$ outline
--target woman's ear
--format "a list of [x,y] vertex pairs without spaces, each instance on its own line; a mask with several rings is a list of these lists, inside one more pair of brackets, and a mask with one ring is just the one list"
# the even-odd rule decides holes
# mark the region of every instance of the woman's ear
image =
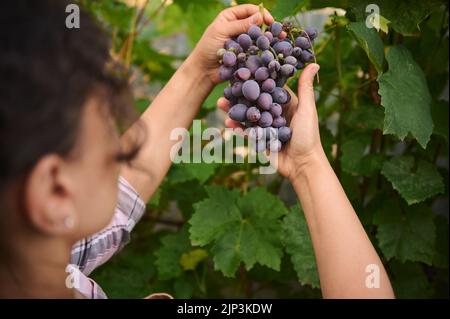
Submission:
[[30,173],[24,185],[25,203],[25,213],[27,218],[31,224],[37,231],[53,236],[70,236],[73,232],[77,225],[77,217],[73,195],[71,181],[65,173],[66,165],[65,161],[58,155],[53,154],[45,156],[39,160]]

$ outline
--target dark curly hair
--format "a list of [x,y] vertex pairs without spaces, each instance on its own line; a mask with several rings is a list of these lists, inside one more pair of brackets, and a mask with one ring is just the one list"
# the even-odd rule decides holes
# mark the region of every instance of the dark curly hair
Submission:
[[[65,21],[68,14],[65,10],[70,2],[63,0],[16,0],[14,1],[1,1],[0,6],[0,192],[9,183],[28,173],[42,156],[49,153],[56,153],[66,157],[73,148],[77,138],[83,107],[87,99],[101,91],[104,103],[116,121],[129,117],[132,111],[131,96],[125,72],[111,59],[109,38],[85,11],[80,10],[80,29],[66,29]],[[117,160],[129,160],[137,153],[139,146],[137,145],[123,154],[118,154]]]

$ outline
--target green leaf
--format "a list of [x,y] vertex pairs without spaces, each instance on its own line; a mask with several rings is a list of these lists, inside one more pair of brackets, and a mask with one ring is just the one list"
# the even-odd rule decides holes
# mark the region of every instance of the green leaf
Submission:
[[182,273],[182,268],[180,263],[180,259],[183,254],[190,251],[191,247],[188,235],[187,227],[185,227],[177,233],[164,236],[161,240],[161,246],[155,254],[157,258],[155,264],[157,268],[158,274],[159,279],[164,280],[179,277]]
[[405,298],[431,298],[433,291],[421,265],[417,263],[408,262],[403,264],[394,260],[389,266],[393,274],[392,283],[396,298],[402,299]]
[[395,134],[402,140],[406,137],[409,132],[414,136],[423,148],[425,148],[429,140],[433,130],[433,123],[430,110],[431,98],[424,73],[420,67],[413,59],[408,49],[402,46],[397,46],[390,49],[386,57],[389,65],[389,71],[379,77],[379,93],[381,96],[381,103],[385,109],[384,134]]
[[229,84],[225,82],[218,85],[217,85],[209,95],[203,104],[203,108],[208,110],[212,110],[216,108],[216,103],[219,98],[223,96],[223,92],[226,86]]
[[351,32],[356,39],[359,44],[363,49],[366,53],[372,63],[375,67],[378,73],[381,74],[383,70],[384,54],[384,46],[382,41],[380,37],[374,28],[368,28],[364,22],[355,22],[347,25],[347,29]]
[[349,138],[343,143],[341,148],[342,152],[341,161],[343,170],[350,174],[356,174],[366,176],[371,176],[380,170],[382,166],[384,158],[381,154],[368,154],[371,141],[371,137],[367,135],[358,134]]
[[408,261],[420,261],[431,265],[434,252],[436,231],[433,219],[433,212],[427,207],[423,205],[416,205],[408,207],[402,210],[401,204],[397,201],[386,201],[374,215],[374,224],[378,226],[377,237],[381,249],[384,255],[388,260],[394,257],[403,262]]
[[309,0],[278,0],[275,5],[271,11],[271,13],[274,17],[276,20],[280,21],[287,17],[294,16],[299,11],[301,7],[306,6],[309,2]]
[[219,186],[207,186],[208,198],[195,205],[195,212],[189,221],[190,227],[190,237],[193,242],[203,246],[211,244],[215,269],[219,270],[227,277],[233,276],[242,261],[248,271],[257,263],[279,271],[282,253],[281,242],[281,226],[278,219],[285,214],[285,208],[280,200],[261,188],[254,188],[241,198],[237,190],[229,190]]
[[292,207],[287,215],[283,220],[283,243],[286,249],[287,253],[291,256],[291,260],[299,280],[303,284],[311,285],[315,289],[320,287],[318,272],[311,240],[309,232],[303,212],[299,204]]
[[363,104],[357,108],[343,114],[345,124],[353,129],[364,131],[371,131],[377,129],[382,129],[383,125],[384,115],[383,108],[377,105],[371,104]]
[[433,196],[444,192],[444,186],[442,178],[435,166],[422,160],[418,161],[417,169],[414,169],[414,158],[410,156],[397,156],[385,162],[382,169],[382,173],[392,184],[393,188],[397,190],[403,198],[407,201],[409,205],[421,202]]
[[183,253],[180,259],[180,263],[183,268],[183,270],[194,270],[200,262],[204,260],[208,255],[206,251],[203,249],[194,249],[184,254]]
[[169,180],[172,184],[181,183],[192,180],[197,180],[202,184],[206,182],[214,173],[218,165],[213,163],[210,164],[202,162],[203,163],[186,163],[174,164],[171,169],[168,175]]

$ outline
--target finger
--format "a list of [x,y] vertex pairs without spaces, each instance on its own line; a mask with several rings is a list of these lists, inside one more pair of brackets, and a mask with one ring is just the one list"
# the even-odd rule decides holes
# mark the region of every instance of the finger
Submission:
[[313,85],[314,78],[320,67],[318,64],[312,63],[307,66],[303,71],[300,77],[298,86],[299,106],[300,108],[307,109],[315,108],[315,97]]
[[244,129],[244,126],[238,122],[235,121],[229,118],[225,119],[225,126],[229,128],[239,128]]
[[[260,12],[259,6],[251,4],[244,4],[242,5],[234,6],[227,9],[223,11],[223,15],[227,18],[228,21],[240,20],[249,18],[255,14]],[[268,10],[264,9],[264,22],[269,25],[273,23],[274,19]],[[261,21],[262,24],[262,18]]]
[[[258,12],[256,13],[255,13],[249,17],[241,20],[233,20],[229,22],[227,28],[227,32],[229,36],[234,36],[238,34],[245,33],[247,32],[251,25],[260,25],[263,23],[263,19],[260,13]],[[269,18],[267,14],[269,13],[266,11],[264,11],[268,13],[264,15],[264,23],[269,24],[273,23],[273,18]]]
[[227,112],[229,111],[230,103],[226,98],[222,97],[218,99],[216,104],[218,108],[223,110],[223,111]]
[[291,95],[291,99],[290,100],[287,104],[283,105],[284,110],[285,114],[285,117],[288,123],[290,123],[291,118],[298,108],[298,103],[299,103],[297,95],[287,86],[285,86],[285,88],[289,93]]

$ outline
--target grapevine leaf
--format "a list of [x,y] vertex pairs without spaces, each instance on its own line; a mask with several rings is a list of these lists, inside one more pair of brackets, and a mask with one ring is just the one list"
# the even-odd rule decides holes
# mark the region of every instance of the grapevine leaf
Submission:
[[421,205],[416,205],[408,207],[402,211],[400,202],[386,201],[374,215],[373,221],[378,227],[378,231],[376,236],[379,242],[379,245],[384,255],[388,260],[395,257],[402,262],[409,261],[420,261],[431,265],[434,252],[436,231],[433,219],[434,216],[428,207]]
[[342,169],[349,174],[357,174],[365,176],[371,176],[382,168],[383,160],[383,156],[379,154],[367,154],[370,146],[370,136],[359,134],[351,137],[342,144],[342,155],[341,157]]
[[279,0],[271,11],[271,13],[275,18],[276,19],[281,20],[287,17],[295,15],[299,10],[301,7],[306,5],[310,2],[307,0],[283,0],[281,1]]
[[196,179],[202,184],[206,182],[214,173],[217,165],[213,163],[210,164],[202,162],[203,163],[186,163],[174,164],[171,169],[168,175],[169,179],[172,184],[180,183]]
[[429,140],[433,130],[433,124],[430,107],[431,103],[431,98],[424,73],[420,67],[413,59],[408,49],[402,46],[397,46],[390,49],[386,57],[389,65],[389,71],[382,75],[378,78],[379,86],[379,93],[381,96],[381,103],[385,109],[384,134],[392,134],[396,135],[403,140],[409,132],[414,136],[423,148],[425,148]]
[[180,259],[183,254],[191,250],[191,246],[189,240],[187,229],[183,228],[182,230],[177,233],[164,236],[161,240],[161,246],[155,254],[157,258],[155,262],[157,269],[158,273],[158,277],[163,280],[179,277],[182,273],[182,268],[180,263]]
[[398,156],[400,157],[395,157],[384,163],[382,170],[382,174],[391,182],[393,186],[408,203],[409,205],[421,202],[433,196],[444,192],[444,186],[442,177],[434,166],[431,164],[422,160],[418,161],[417,169],[414,169],[414,158],[410,156]]
[[389,266],[393,274],[393,287],[396,297],[401,299],[404,298],[430,298],[432,295],[432,289],[421,265],[418,263],[407,262],[403,264],[395,260],[390,263]]
[[353,129],[364,131],[370,131],[376,129],[382,129],[384,116],[383,108],[379,106],[371,104],[364,104],[350,112],[344,113],[344,120],[345,124]]
[[282,252],[280,243],[281,233],[281,226],[278,219],[285,214],[285,208],[280,200],[261,188],[254,188],[241,198],[236,190],[228,190],[219,186],[209,186],[205,188],[209,197],[195,205],[195,212],[189,222],[191,226],[190,231],[191,240],[201,246],[211,244],[215,269],[220,270],[225,276],[232,277],[242,261],[248,271],[257,263],[279,271]]
[[286,249],[287,253],[291,256],[291,260],[299,280],[303,284],[308,284],[317,289],[320,286],[315,257],[309,232],[301,207],[298,204],[292,207],[287,215],[283,220],[283,243]]
[[380,37],[374,28],[368,28],[364,22],[354,22],[347,25],[347,29],[351,32],[356,39],[359,44],[363,49],[380,75],[382,73],[383,69],[382,70],[384,59],[384,46],[382,41]]
[[193,250],[183,254],[182,255],[180,259],[180,263],[184,270],[194,270],[200,262],[204,260],[208,255],[206,251],[203,249],[193,249]]

